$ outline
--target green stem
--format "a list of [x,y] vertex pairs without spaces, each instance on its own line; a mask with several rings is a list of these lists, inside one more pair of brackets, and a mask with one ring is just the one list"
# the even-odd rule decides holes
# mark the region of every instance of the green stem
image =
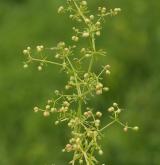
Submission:
[[74,77],[75,79],[77,92],[79,101],[78,102],[78,114],[80,118],[82,112],[81,111],[81,104],[82,104],[81,100],[82,94],[80,86],[78,82],[77,75],[76,71],[69,58],[66,56],[66,58],[74,74]]
[[45,60],[37,59],[30,56],[29,57],[30,61],[33,61],[47,63],[52,64],[60,66],[62,66],[62,64],[56,62]]
[[81,91],[80,86],[78,82],[77,75],[76,71],[69,58],[66,56],[66,58],[73,72],[76,84],[76,86],[77,92],[79,97],[81,97]]
[[78,114],[80,118],[82,112],[81,107],[82,105],[81,100],[79,100],[78,105]]
[[95,38],[93,31],[92,34],[91,39],[92,43],[92,47],[93,51],[92,55],[89,66],[88,71],[88,73],[91,71],[94,59],[94,54],[96,51]]
[[87,165],[91,165],[88,160],[88,157],[85,151],[81,148],[80,148],[84,156],[84,157],[86,164]]
[[101,129],[99,130],[102,131],[110,126],[116,122],[116,120],[114,120],[108,124]]
[[80,15],[84,21],[87,26],[89,27],[88,23],[86,21],[86,17],[81,11],[79,7],[75,1],[76,0],[73,0],[73,2]]
[[92,33],[92,26],[87,23],[86,21],[86,17],[81,11],[79,7],[75,1],[76,0],[73,0],[73,2],[80,15],[84,21],[85,23],[88,27],[91,34],[91,43],[93,51],[91,59],[89,65],[88,72],[90,72],[91,71],[94,59],[94,54],[96,51],[95,39],[95,35],[93,31]]

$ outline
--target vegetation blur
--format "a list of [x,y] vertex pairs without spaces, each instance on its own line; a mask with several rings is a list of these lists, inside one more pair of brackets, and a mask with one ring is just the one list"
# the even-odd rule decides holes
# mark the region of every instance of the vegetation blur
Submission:
[[[54,125],[54,117],[45,118],[40,114],[33,113],[33,107],[37,105],[45,105],[47,99],[53,96],[55,89],[61,89],[64,84],[64,77],[55,66],[49,66],[40,72],[33,65],[27,69],[23,69],[23,49],[29,46],[35,46],[39,44],[43,44],[50,47],[55,45],[60,41],[67,41],[72,35],[72,21],[65,16],[57,15],[57,8],[65,2],[65,0],[46,0],[0,0],[0,100],[0,165],[54,165],[64,165],[69,159],[68,155],[61,152],[68,138],[67,129],[62,126],[58,127]],[[130,131],[125,133],[122,128],[112,127],[105,132],[103,144],[104,154],[102,157],[103,163],[115,165],[160,165],[160,132],[159,128],[160,124],[160,113],[159,109],[160,105],[160,53],[160,24],[159,20],[160,14],[160,1],[138,0],[131,1],[125,0],[106,0],[102,1],[94,0],[90,0],[89,4],[94,12],[98,6],[105,5],[109,8],[121,7],[122,11],[118,17],[108,17],[102,35],[98,40],[98,47],[106,49],[108,53],[104,60],[112,66],[112,73],[110,77],[106,82],[110,88],[110,92],[95,100],[94,104],[102,111],[113,102],[117,102],[124,110],[122,117],[132,125],[137,125],[141,128],[137,133]],[[108,118],[103,118],[104,122]]]

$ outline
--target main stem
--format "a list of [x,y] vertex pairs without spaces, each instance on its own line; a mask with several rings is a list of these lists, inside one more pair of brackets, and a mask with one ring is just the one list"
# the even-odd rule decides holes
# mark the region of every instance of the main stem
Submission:
[[93,52],[92,55],[89,66],[88,70],[88,74],[91,70],[93,65],[94,58],[94,54],[96,51],[95,38],[94,33],[92,31],[91,39]]
[[70,60],[66,55],[66,58],[73,72],[75,81],[76,83],[76,88],[78,96],[78,114],[80,118],[82,112],[81,111],[81,104],[82,104],[81,100],[82,94],[81,90],[80,85],[78,82],[77,75],[76,71],[74,67],[70,61]]
[[73,2],[79,14],[82,18],[85,23],[89,29],[89,30],[91,37],[91,45],[92,49],[93,53],[92,51],[92,56],[89,64],[88,73],[91,71],[93,64],[94,59],[94,55],[96,51],[95,36],[94,32],[92,30],[92,25],[87,23],[86,21],[86,17],[81,11],[79,7],[75,1],[76,0],[73,0]]

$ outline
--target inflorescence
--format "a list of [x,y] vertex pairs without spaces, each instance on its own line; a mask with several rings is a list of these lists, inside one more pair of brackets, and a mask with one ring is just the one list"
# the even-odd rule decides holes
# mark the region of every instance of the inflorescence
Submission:
[[[55,47],[49,48],[42,45],[37,46],[35,49],[31,49],[31,46],[22,51],[26,58],[26,62],[24,64],[24,68],[27,68],[33,62],[38,63],[37,68],[40,72],[48,64],[56,65],[68,75],[68,79],[64,88],[64,91],[55,90],[55,97],[49,100],[44,108],[34,107],[34,112],[42,112],[44,117],[48,117],[53,114],[58,116],[55,122],[55,125],[65,122],[71,130],[70,139],[62,151],[65,152],[73,152],[73,159],[69,163],[73,165],[77,163],[81,164],[92,165],[98,164],[98,160],[96,158],[96,153],[103,154],[103,150],[99,142],[101,139],[104,130],[113,124],[117,123],[123,128],[125,132],[129,129],[136,131],[139,129],[137,126],[133,127],[128,126],[128,124],[121,121],[119,116],[122,110],[117,103],[113,103],[113,105],[106,110],[110,115],[110,122],[103,126],[102,125],[101,120],[102,116],[106,114],[96,110],[88,105],[93,96],[102,94],[109,91],[109,88],[102,83],[103,77],[104,75],[109,76],[111,73],[111,67],[107,64],[101,67],[102,68],[98,73],[94,71],[94,67],[96,64],[96,59],[106,54],[105,51],[96,47],[96,38],[100,36],[106,16],[115,16],[122,10],[118,8],[108,10],[106,7],[98,7],[97,15],[90,14],[87,1],[79,0],[67,0],[66,6],[61,6],[57,9],[59,14],[69,13],[69,18],[78,23],[72,28],[74,35],[70,38],[73,42],[72,46],[67,45],[65,42],[59,42]],[[77,44],[80,40],[84,40],[86,47],[81,47]],[[56,55],[50,57],[46,55],[47,50]],[[77,56],[77,51],[79,52]]]

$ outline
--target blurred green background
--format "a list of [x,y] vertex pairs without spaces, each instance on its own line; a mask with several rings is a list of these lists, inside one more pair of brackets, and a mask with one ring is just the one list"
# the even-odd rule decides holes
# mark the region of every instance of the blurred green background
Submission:
[[[71,29],[72,25],[68,18],[57,14],[57,7],[66,1],[54,0],[0,0],[0,165],[50,165],[54,164],[59,165],[64,165],[69,159],[68,155],[60,152],[67,140],[67,131],[64,126],[58,127],[54,127],[54,118],[46,119],[40,114],[34,114],[32,108],[36,105],[41,105],[45,104],[46,100],[52,96],[55,89],[62,89],[64,82],[63,77],[55,67],[48,67],[40,74],[33,66],[26,70],[23,69],[23,60],[22,50],[27,46],[34,46],[40,44],[52,46],[59,41],[68,40],[72,33]],[[100,159],[108,165],[160,165],[160,65],[160,20],[160,1],[156,0],[136,0],[132,1],[124,0],[106,0],[105,2],[97,0],[90,0],[90,5],[94,10],[98,6],[104,4],[111,8],[120,7],[124,10],[118,17],[108,18],[102,36],[98,41],[98,46],[107,50],[108,54],[105,59],[112,67],[112,75],[109,81],[110,92],[97,100],[96,103],[99,108],[103,110],[113,102],[115,101],[125,108],[123,119],[127,121],[132,125],[139,125],[141,129],[138,133],[130,132],[124,133],[121,128],[113,127],[106,131],[103,143],[104,154]]]

